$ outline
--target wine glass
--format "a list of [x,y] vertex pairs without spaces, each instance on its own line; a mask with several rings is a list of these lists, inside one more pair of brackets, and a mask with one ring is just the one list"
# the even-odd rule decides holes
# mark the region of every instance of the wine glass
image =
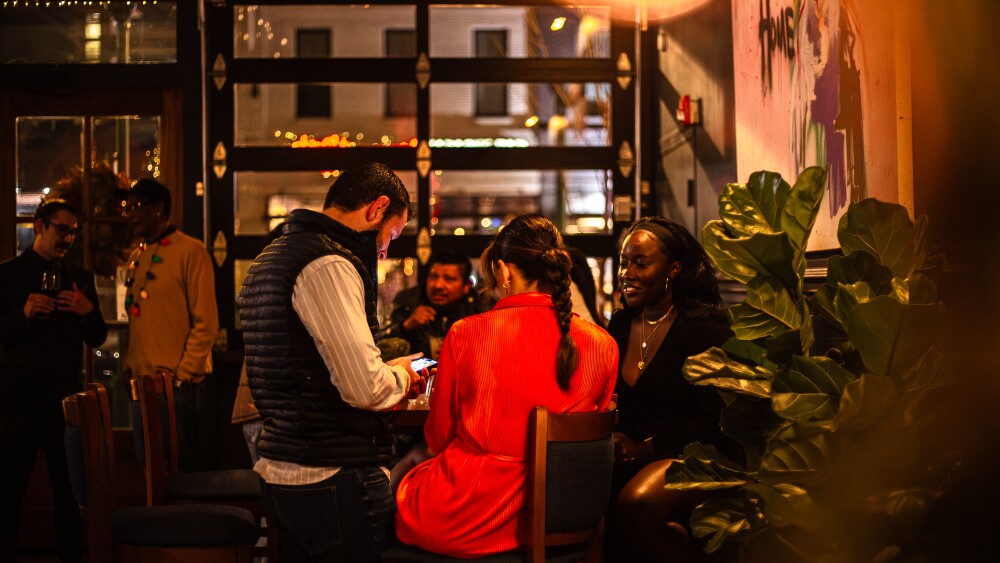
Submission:
[[[57,297],[61,290],[61,279],[60,272],[56,270],[48,270],[43,273],[41,287],[41,292],[45,295],[53,299]],[[38,315],[41,318],[49,318],[49,314]]]

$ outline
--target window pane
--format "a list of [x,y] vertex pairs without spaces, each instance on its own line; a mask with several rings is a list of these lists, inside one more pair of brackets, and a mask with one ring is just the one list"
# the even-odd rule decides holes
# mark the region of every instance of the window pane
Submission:
[[[294,146],[298,147],[321,146],[330,147],[416,145],[416,122],[413,116],[402,117],[388,116],[384,112],[386,92],[385,84],[338,83],[318,85],[329,90],[335,103],[328,118],[300,119],[295,113],[295,84],[237,84],[235,104],[235,141],[237,146]],[[415,107],[416,90],[410,89],[410,106]],[[406,92],[396,91],[397,98]]]
[[[329,118],[331,113],[331,96],[330,87],[326,85],[304,84],[296,86],[297,92],[297,116],[301,118],[305,117],[314,118]],[[299,58],[328,58],[330,54],[330,31],[326,29],[298,29],[296,35],[297,40],[296,53]]]
[[76,117],[26,117],[16,117],[18,142],[16,154],[17,183],[16,188],[17,214],[28,216],[33,214],[42,197],[50,192],[55,186],[58,180],[69,175],[74,170],[79,170],[82,165],[83,119]]
[[16,226],[15,241],[16,239],[16,255],[20,255],[23,251],[32,246],[34,239],[34,233],[33,222],[18,222]]
[[[507,90],[505,84],[476,84],[476,114],[480,116],[504,116],[508,114],[507,101]],[[476,56],[480,58],[489,58],[504,57],[507,51],[507,30],[476,30]]]
[[[235,235],[264,235],[284,220],[293,209],[304,208],[321,211],[327,192],[340,172],[336,170],[320,172],[261,172],[243,171],[234,173],[236,187],[235,202],[236,208]],[[395,171],[409,191],[411,201],[416,201],[417,176],[415,171]],[[410,220],[404,230],[407,235],[416,231],[416,221]]]
[[[132,180],[145,177],[157,179],[161,176],[161,164],[159,142],[160,116],[131,116],[103,116],[94,118],[92,143],[96,162],[106,162],[113,172]],[[94,208],[94,215],[109,214]],[[121,214],[116,211],[110,214],[116,216]]]
[[[468,58],[482,56],[517,58],[608,58],[610,53],[609,35],[610,27],[609,21],[610,9],[606,7],[575,8],[554,6],[515,6],[501,5],[462,6],[440,5],[430,7],[430,57]],[[479,54],[478,47],[479,38],[475,32],[479,30],[504,31],[507,37],[502,49],[491,55]]]
[[385,30],[395,28],[415,28],[415,8],[411,6],[379,6],[363,5],[341,6],[314,6],[234,6],[234,17],[235,57],[240,58],[287,58],[316,56],[305,53],[295,45],[298,29],[316,29],[318,21],[322,23],[332,37],[332,49],[324,56],[337,57],[381,57],[385,55],[383,40]]
[[521,171],[435,171],[431,178],[433,234],[494,234],[515,216],[524,213],[539,213],[551,218],[565,234],[591,233],[609,233],[611,227],[609,203],[612,185],[611,170],[525,170]]
[[121,63],[176,62],[176,2],[136,2],[126,3],[76,2],[22,2],[20,6],[8,8],[5,4],[0,22],[0,61],[7,64],[52,63]]
[[[431,146],[499,146],[495,139],[502,139],[502,146],[608,146],[611,141],[609,116],[611,91],[611,83],[530,83],[489,84],[439,83],[431,85]],[[499,88],[505,95],[505,110],[502,115],[489,117],[478,113],[483,87]]]
[[[416,116],[416,84],[390,83],[386,85],[386,116]],[[416,56],[416,30],[409,29],[405,30],[392,29],[386,31],[386,57],[409,57]]]

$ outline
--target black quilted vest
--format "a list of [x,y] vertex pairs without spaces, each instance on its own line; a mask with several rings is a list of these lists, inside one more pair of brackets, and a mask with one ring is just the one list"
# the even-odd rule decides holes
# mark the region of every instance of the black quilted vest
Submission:
[[391,438],[383,436],[386,425],[383,415],[349,406],[342,400],[310,335],[294,310],[291,297],[296,278],[309,263],[323,256],[340,255],[353,264],[364,285],[367,322],[374,338],[377,334],[375,266],[377,251],[374,232],[357,233],[323,214],[305,210],[294,210],[283,235],[265,249],[250,268],[245,278],[238,305],[243,329],[249,383],[254,400],[263,417],[264,430],[257,446],[258,452],[266,458],[312,466],[339,466],[386,465],[389,461]]

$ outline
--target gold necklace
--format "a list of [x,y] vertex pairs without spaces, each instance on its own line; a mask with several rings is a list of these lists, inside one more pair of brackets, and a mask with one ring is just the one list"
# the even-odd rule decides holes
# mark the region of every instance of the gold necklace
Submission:
[[[647,355],[647,343],[653,338],[662,322],[672,313],[674,307],[672,304],[665,314],[657,320],[653,322],[647,320],[644,313],[640,313],[643,321],[640,325],[641,345],[640,350],[640,356],[641,358],[637,365],[640,372],[646,364],[645,360]],[[648,323],[655,326],[654,327],[647,338],[645,335],[645,324]]]
[[651,321],[646,318],[644,312],[641,313],[642,320],[652,326],[657,325],[669,316],[672,311],[674,306],[672,304],[665,313],[658,319]]

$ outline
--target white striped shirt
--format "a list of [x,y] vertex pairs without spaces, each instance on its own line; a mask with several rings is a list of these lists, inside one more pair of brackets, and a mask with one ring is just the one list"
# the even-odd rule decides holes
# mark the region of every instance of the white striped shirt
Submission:
[[[365,309],[363,283],[354,266],[345,258],[335,255],[328,255],[315,260],[307,265],[297,277],[292,294],[293,307],[315,342],[317,348],[329,372],[331,381],[347,404],[360,409],[379,411],[390,409],[402,400],[410,387],[410,379],[405,367],[385,364],[370,332]],[[267,483],[286,485],[304,485],[324,480],[337,473],[340,468],[308,466],[261,457],[254,468]]]

